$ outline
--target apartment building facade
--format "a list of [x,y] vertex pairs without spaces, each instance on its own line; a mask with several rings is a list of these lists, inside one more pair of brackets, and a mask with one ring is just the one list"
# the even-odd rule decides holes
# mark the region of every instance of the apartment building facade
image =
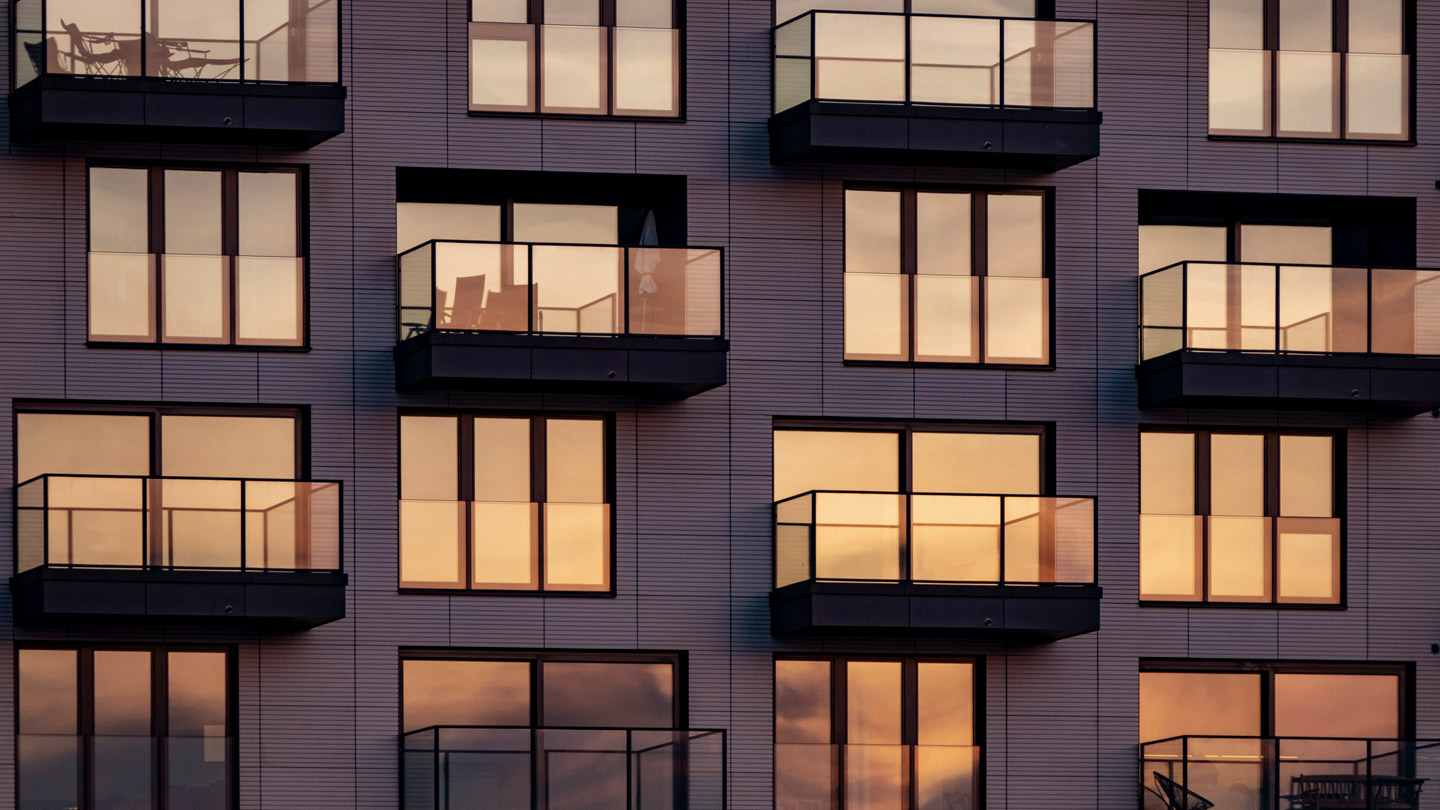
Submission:
[[9,0],[0,220],[0,392],[11,429],[0,431],[9,643],[0,646],[0,805],[25,810],[230,810],[241,808],[838,810],[1427,808],[1440,790],[1440,482],[1431,465],[1440,437],[1440,217],[1431,54],[1440,52],[1440,11],[1417,0],[227,0]]

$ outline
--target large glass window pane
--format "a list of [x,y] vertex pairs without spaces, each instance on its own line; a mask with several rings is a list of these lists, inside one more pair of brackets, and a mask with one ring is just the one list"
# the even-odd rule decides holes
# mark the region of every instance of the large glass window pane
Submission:
[[[899,274],[876,274],[848,272],[844,276],[845,355],[848,359],[904,361],[909,358],[909,309],[911,276]],[[964,335],[951,332],[947,327],[962,328],[960,323],[936,322],[939,315],[935,310],[953,310],[965,305],[963,288],[959,290],[942,282],[934,283],[927,279],[925,290],[933,294],[917,317],[923,317],[926,352],[961,351],[966,349]]]
[[1219,736],[1253,736],[1261,734],[1261,675],[1252,673],[1142,672],[1139,676],[1139,738],[1142,742],[1184,735]]
[[46,36],[54,39],[54,46],[47,46],[47,72],[83,75],[138,76],[141,71],[141,10],[138,5],[102,0],[50,0],[46,5]]
[[547,661],[542,663],[543,714],[542,726],[561,727],[672,728],[674,723],[674,667],[666,663],[572,662]]
[[239,256],[298,257],[297,174],[290,172],[238,172],[238,232]]
[[161,285],[163,301],[162,340],[169,342],[222,343],[229,339],[230,264],[227,257],[216,255],[178,255],[168,254],[162,257],[161,272]]
[[1276,55],[1276,102],[1278,114],[1278,136],[1339,138],[1339,79],[1341,55],[1336,53],[1292,52],[1282,51]]
[[1240,229],[1240,257],[1242,262],[1300,265],[1328,265],[1332,263],[1332,228],[1320,226],[1288,226],[1241,224]]
[[795,743],[828,744],[831,739],[831,696],[830,691],[831,665],[829,661],[776,660],[776,671],[775,700],[775,740],[777,744]]
[[471,20],[479,22],[491,22],[524,23],[528,21],[528,3],[524,0],[471,0]]
[[151,653],[147,651],[97,651],[93,655],[94,730],[97,735],[151,735]]
[[149,251],[149,170],[105,167],[91,167],[90,171],[89,196],[90,249],[94,252],[125,253],[145,253]]
[[424,242],[434,239],[497,241],[501,240],[501,205],[442,204],[436,203],[397,203],[397,253],[406,251]]
[[473,581],[474,587],[535,587],[538,561],[538,510],[531,500],[531,419],[475,418],[473,428],[475,453],[473,518],[475,555]]
[[1195,515],[1195,434],[1180,432],[1161,432],[1141,431],[1140,436],[1141,483],[1140,508],[1141,514],[1164,515]]
[[172,170],[164,172],[165,196],[165,253],[214,256],[223,253],[222,196],[222,173],[218,171]]
[[458,418],[445,416],[400,416],[400,498],[408,500],[456,500],[458,493]]
[[900,241],[901,193],[897,191],[865,191],[852,189],[845,191],[845,271],[855,273],[900,273]]
[[56,735],[75,734],[78,729],[78,658],[75,650],[21,649],[18,653],[19,662],[18,669],[18,729],[21,734],[43,734]]
[[1208,557],[1209,577],[1207,598],[1219,601],[1270,601],[1271,564],[1270,557],[1271,542],[1270,519],[1263,517],[1234,517],[1217,516],[1209,518]]
[[458,418],[439,416],[402,416],[400,426],[400,550],[401,582],[408,585],[456,587],[461,583],[465,516],[458,499]]
[[[606,47],[607,29],[598,27],[545,24],[541,29],[542,111],[603,114],[608,112],[608,80]],[[546,3],[546,12],[549,19],[552,3]]]
[[845,349],[847,358],[897,360],[908,359],[909,279],[900,276],[901,192],[847,190],[845,197]]
[[610,582],[610,512],[608,503],[557,503],[552,501],[544,504],[544,587],[551,589],[590,590],[607,590]]
[[1399,676],[1383,675],[1297,673],[1276,673],[1274,677],[1275,734],[1284,737],[1307,737],[1393,739],[1401,736]]
[[1410,56],[1397,54],[1351,54],[1346,55],[1346,102],[1347,106],[1346,137],[1357,138],[1402,140],[1409,137],[1410,100]]
[[818,99],[837,100],[905,101],[906,17],[826,13],[816,13],[815,18],[815,43]]
[[1000,67],[1000,20],[957,17],[912,17],[909,22],[910,30],[911,100],[917,103],[981,105],[991,106],[999,103]]
[[538,204],[516,203],[513,208],[513,229],[515,242],[526,243],[612,245],[617,243],[618,225],[618,206],[592,205]]
[[1276,555],[1278,602],[1336,604],[1340,598],[1339,521],[1334,519],[1314,518],[1281,518],[1276,521]]
[[1210,262],[1224,262],[1227,258],[1228,229],[1224,227],[1141,225],[1139,229],[1139,273],[1145,273],[1181,262],[1191,261]]
[[1280,50],[1285,51],[1305,51],[1326,52],[1334,50],[1333,26],[1332,22],[1333,0],[1279,0],[1280,26]]
[[[934,276],[916,275],[914,279],[914,359],[919,362],[974,362],[978,360],[980,317],[979,312],[981,279],[973,276],[938,275]],[[853,334],[847,327],[847,347],[852,336],[856,347],[867,346],[898,361],[906,358],[903,342],[905,276],[846,276],[847,314],[852,281],[854,286],[856,308],[861,308],[867,287],[878,287],[887,292],[898,291],[900,300],[887,300],[883,311],[897,314],[899,322],[887,322],[880,318],[856,324]],[[865,327],[874,327],[874,337],[860,334]]]
[[1044,364],[1049,360],[1049,280],[1042,278],[1018,278],[986,277],[984,281],[985,311],[984,315],[985,345],[984,360],[993,363]]
[[39,413],[18,413],[17,418],[17,477],[22,483],[38,475],[49,473],[146,476],[150,474],[150,417],[141,415]]
[[1229,516],[1259,516],[1265,514],[1265,436],[1255,435],[1214,433],[1210,439],[1210,514]]
[[296,423],[292,417],[234,417],[165,415],[161,422],[162,439],[161,470],[165,476],[227,478],[296,479]]
[[678,115],[679,93],[679,31],[671,28],[615,27],[614,31],[615,115]]
[[1265,47],[1264,42],[1265,0],[1210,0],[1209,16],[1210,30],[1210,46],[1214,48],[1235,49],[1260,49]]
[[469,109],[478,111],[491,110],[530,112],[535,111],[535,25],[475,22],[470,25],[470,90]]
[[967,663],[935,663],[919,662],[917,666],[917,741],[918,745],[968,746],[974,743],[974,665]]
[[243,256],[236,259],[236,278],[237,342],[244,344],[271,345],[300,345],[303,313],[303,261],[297,258],[276,258]]
[[1197,600],[1201,595],[1202,518],[1198,516],[1142,514],[1140,520],[1140,591],[1143,599]]
[[1041,485],[1040,461],[1041,455],[1041,437],[1037,434],[918,432],[912,436],[912,490],[921,493],[1024,495],[1039,494]]
[[168,657],[168,731],[171,736],[223,737],[226,733],[227,696],[227,671],[226,654],[217,652],[169,652]]
[[551,503],[596,504],[605,502],[605,427],[603,419],[546,419],[546,457],[547,501]]
[[92,253],[88,256],[88,326],[90,340],[129,341],[151,342],[155,340],[155,259],[153,255],[142,253]]
[[[922,193],[916,194],[916,234],[917,272],[921,275],[969,275],[972,271],[971,205],[973,195],[953,193]],[[898,249],[890,249],[890,239],[887,234],[883,248],[898,262]],[[888,200],[881,198],[874,200],[877,205],[884,204],[886,212],[891,209]],[[850,194],[886,194],[886,192],[850,192]],[[849,254],[847,249],[847,269],[849,269]],[[856,222],[857,227],[864,227],[864,223]],[[847,217],[847,237],[850,223]]]
[[188,0],[151,0],[144,5],[147,37],[147,74],[154,77],[217,80],[237,80],[242,77],[240,2],[195,3]]
[[474,477],[474,500],[484,502],[529,502],[531,498],[530,484],[531,420],[527,418],[477,418],[473,423],[475,456]]
[[897,744],[901,743],[902,713],[902,664],[897,661],[847,661],[846,666],[846,699],[847,741],[851,744]]
[[774,432],[774,496],[777,501],[810,490],[897,492],[899,481],[899,434],[892,432],[778,430]]
[[402,662],[402,706],[404,731],[411,731],[436,725],[527,726],[531,723],[530,694],[531,664],[526,661],[477,661],[408,659]]
[[1287,517],[1332,517],[1334,506],[1332,490],[1334,477],[1333,453],[1334,441],[1331,436],[1288,436],[1280,436],[1280,515]]
[[1044,196],[1034,194],[992,194],[987,196],[987,235],[988,257],[987,276],[997,276],[1038,278],[1045,274]]

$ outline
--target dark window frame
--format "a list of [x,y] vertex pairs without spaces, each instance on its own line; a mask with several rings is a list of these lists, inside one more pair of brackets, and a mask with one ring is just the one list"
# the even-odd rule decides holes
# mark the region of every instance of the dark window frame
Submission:
[[[1191,435],[1194,439],[1194,501],[1195,515],[1202,518],[1198,598],[1194,600],[1147,599],[1137,588],[1137,600],[1142,607],[1342,611],[1348,609],[1347,432],[1343,429],[1271,427],[1257,428],[1242,426],[1198,426],[1141,424],[1140,433],[1167,433]],[[1333,603],[1279,602],[1279,567],[1276,563],[1276,544],[1279,538],[1272,534],[1268,550],[1270,573],[1270,601],[1218,601],[1209,599],[1210,575],[1210,535],[1208,524],[1210,501],[1210,436],[1216,433],[1234,435],[1263,435],[1265,439],[1265,518],[1279,519],[1279,436],[1324,436],[1332,439],[1332,474],[1331,489],[1333,518],[1339,522],[1338,555],[1338,601]],[[1143,514],[1137,496],[1137,516]]]
[[[844,265],[843,257],[847,237],[844,217],[845,195],[850,191],[900,192],[901,196],[899,275],[911,277],[904,339],[910,359],[902,360],[850,357],[846,351],[843,338],[845,313],[842,302],[842,331],[841,352],[844,366],[883,367],[1052,371],[1056,369],[1056,188],[1052,186],[1010,186],[948,185],[856,181],[843,183],[841,194],[841,238],[842,276],[850,271]],[[1041,196],[1043,200],[1042,227],[1042,279],[1049,281],[1046,310],[1043,314],[1045,331],[1046,363],[985,362],[984,357],[987,339],[984,283],[977,285],[976,361],[914,361],[916,297],[913,280],[918,271],[916,198],[918,193],[940,193],[967,194],[971,196],[971,278],[987,278],[988,260],[988,221],[985,215],[987,198],[991,195],[1016,195]]]
[[[1279,106],[1276,102],[1278,91],[1275,66],[1272,60],[1266,105],[1270,135],[1232,132],[1216,132],[1210,129],[1207,118],[1207,138],[1218,141],[1253,141],[1273,143],[1290,143],[1357,144],[1387,146],[1416,146],[1418,117],[1417,89],[1418,20],[1416,0],[1402,0],[1402,53],[1409,58],[1407,85],[1407,137],[1403,139],[1347,138],[1344,133],[1348,121],[1347,86],[1348,67],[1344,56],[1348,54],[1349,24],[1349,0],[1331,0],[1332,52],[1340,55],[1337,75],[1337,113],[1340,129],[1340,137],[1300,137],[1279,135]],[[1280,50],[1280,0],[1260,0],[1264,6],[1263,50],[1276,55]],[[1210,43],[1209,7],[1207,3],[1205,23],[1207,52],[1213,48]],[[1210,79],[1207,65],[1206,80]]]
[[[986,688],[986,657],[981,655],[934,655],[863,653],[775,653],[771,667],[772,707],[778,705],[778,661],[822,661],[830,664],[830,746],[845,746],[848,733],[847,713],[848,701],[845,664],[852,662],[899,662],[902,666],[901,698],[902,704],[901,733],[903,745],[911,746],[918,745],[918,694],[917,679],[918,665],[922,663],[967,663],[972,665],[973,690],[972,699],[972,725],[973,745],[979,748],[979,761],[975,773],[977,807],[986,807],[987,758],[985,702]],[[843,777],[845,757],[841,756],[832,784],[832,797],[839,799],[838,806],[844,806],[843,794],[846,781]],[[914,806],[913,784],[907,784],[907,806]],[[776,713],[772,711],[771,734],[772,745],[783,744],[774,742]],[[776,775],[772,766],[772,788]]]
[[[1034,0],[1035,6],[1035,13],[1033,17],[1002,17],[999,19],[1015,19],[1054,20],[1056,13],[1056,0]],[[771,0],[771,10],[772,28],[782,25],[792,19],[815,10],[825,10],[825,3],[821,0],[813,4],[814,8],[785,20],[777,19],[778,0]],[[902,0],[902,11],[885,13],[903,14],[909,16],[916,14],[925,15],[931,12],[913,12],[914,0]],[[972,17],[978,15],[956,14],[941,14],[947,16]]]
[[[456,484],[457,502],[473,504],[474,459],[473,420],[477,418],[528,419],[530,423],[530,470],[532,499],[545,492],[545,431],[536,426],[545,420],[558,419],[601,422],[604,434],[604,468],[605,503],[610,507],[607,588],[602,590],[548,590],[544,588],[545,565],[544,510],[539,510],[536,527],[538,548],[536,589],[500,589],[471,587],[473,576],[473,512],[465,508],[463,547],[459,560],[465,585],[457,587],[409,586],[397,577],[399,593],[413,594],[539,597],[615,598],[618,594],[617,575],[618,569],[616,422],[614,413],[594,412],[577,412],[513,411],[477,409],[400,408],[396,416],[397,451],[402,417],[457,417],[458,476]],[[397,483],[397,526],[398,518],[399,488],[401,480],[400,453],[396,452],[395,479]],[[399,536],[397,531],[397,555],[399,551]]]
[[653,663],[666,664],[672,667],[673,729],[686,729],[688,722],[688,653],[683,651],[674,652],[641,650],[631,651],[547,649],[534,651],[503,649],[466,649],[423,647],[401,647],[397,659],[397,681],[400,710],[397,714],[398,734],[406,734],[404,715],[404,665],[406,661],[476,661],[527,662],[529,666],[529,703],[531,728],[543,728],[543,664],[548,663]]
[[[168,653],[200,652],[223,653],[226,657],[226,729],[228,766],[226,800],[227,810],[239,807],[239,707],[238,650],[236,646],[223,644],[73,643],[58,641],[17,641],[15,645],[13,699],[16,708],[14,724],[16,737],[20,734],[20,701],[19,652],[26,649],[75,651],[77,655],[77,736],[94,735],[93,655],[96,651],[151,652],[151,737],[163,740],[168,724]],[[152,806],[158,810],[183,810],[170,805],[165,782],[166,754],[163,745],[156,744],[152,760]],[[80,810],[93,808],[94,757],[92,746],[80,746],[81,767],[79,775]],[[17,806],[19,801],[20,752],[17,745],[13,760]]]
[[[309,195],[309,172],[307,166],[298,164],[249,164],[218,162],[190,162],[93,159],[85,163],[85,247],[87,261],[86,346],[97,348],[209,350],[213,351],[310,352],[311,277]],[[165,174],[167,170],[220,172],[222,176],[222,254],[230,260],[229,287],[224,293],[229,334],[225,343],[163,342],[160,326],[164,304],[159,262],[165,248]],[[88,257],[91,251],[91,170],[99,168],[148,170],[148,230],[146,239],[149,254],[156,257],[155,275],[152,279],[150,294],[155,306],[152,325],[156,331],[154,341],[92,340],[89,322],[88,280]],[[286,173],[296,175],[296,257],[301,263],[298,294],[299,304],[299,344],[237,342],[237,276],[235,259],[239,256],[238,243],[239,235],[238,174],[243,173]]]
[[[599,120],[633,122],[683,123],[687,120],[687,0],[671,0],[673,30],[678,31],[678,49],[676,69],[677,111],[674,116],[603,113],[553,112],[541,111],[544,83],[542,35],[545,0],[526,0],[526,23],[497,23],[499,25],[533,25],[532,52],[530,66],[535,111],[477,109],[471,106],[470,77],[466,84],[466,114],[471,117],[496,117],[588,121]],[[617,0],[594,0],[600,4],[599,27],[605,29],[605,45],[606,65],[604,81],[607,110],[613,110],[615,103],[615,67],[614,52]],[[471,63],[471,44],[470,25],[474,20],[474,0],[467,0],[466,9],[465,48],[467,71]]]

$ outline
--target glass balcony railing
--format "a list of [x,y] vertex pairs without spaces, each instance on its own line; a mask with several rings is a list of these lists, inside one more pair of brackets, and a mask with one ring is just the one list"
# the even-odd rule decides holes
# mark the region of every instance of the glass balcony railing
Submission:
[[726,767],[725,732],[717,730],[658,730],[654,729],[432,726],[402,735],[402,807],[406,810],[442,810],[465,807],[517,810],[570,807],[609,808],[616,810],[726,810]]
[[155,478],[132,476],[41,475],[16,487],[16,571],[21,572],[42,566],[72,568],[177,569],[237,571],[340,571],[342,566],[341,483],[248,479]]
[[[1223,810],[1434,810],[1440,807],[1440,792],[1432,789],[1440,775],[1440,740],[1355,739],[1181,736],[1140,744],[1141,809],[1148,810],[1208,806]],[[1432,791],[1421,791],[1430,782]]]
[[399,340],[433,331],[622,336],[722,337],[723,266],[721,249],[444,241],[434,240],[411,249],[398,257],[399,311]]
[[1235,263],[1184,262],[1141,275],[1141,360],[1145,360],[1182,350],[1286,354],[1380,354],[1410,356],[1440,356],[1440,270]]
[[229,805],[235,738],[224,736],[187,736],[40,734],[22,732],[16,735],[16,782],[20,808],[46,810],[87,806],[81,797],[93,796],[93,807],[134,808],[155,806],[157,790],[168,799],[168,806],[200,810],[221,810]]
[[340,80],[340,0],[113,0],[16,0],[13,6],[14,87],[19,87],[43,75],[97,76],[114,78],[137,77],[198,81],[337,84]]
[[973,745],[935,745],[776,743],[775,748],[775,810],[890,808],[939,808],[978,808],[981,748]]
[[774,28],[774,111],[778,113],[809,100],[1010,108],[1095,109],[1096,43],[1094,22],[875,12],[808,11]]
[[775,567],[777,588],[807,580],[991,585],[1094,584],[1096,563],[1096,515],[1094,498],[819,491],[811,491],[775,503]]

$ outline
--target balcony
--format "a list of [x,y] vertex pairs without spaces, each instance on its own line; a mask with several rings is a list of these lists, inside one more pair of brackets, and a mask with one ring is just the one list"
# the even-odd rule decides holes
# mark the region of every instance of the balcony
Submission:
[[871,12],[809,11],[774,28],[774,113],[770,122],[772,160],[946,165],[1055,171],[1098,156],[1101,115],[1096,106],[1096,39],[1094,22]]
[[1096,512],[1093,498],[813,491],[775,503],[775,554],[776,590],[771,594],[772,634],[933,635],[1050,641],[1098,630],[1101,589],[1096,583]]
[[197,143],[310,147],[344,131],[346,90],[340,83],[340,0],[236,0],[226,3],[185,0],[119,0],[101,5],[87,0],[15,0],[12,13],[13,90],[10,98],[12,138],[176,141]]
[[1139,394],[1141,406],[1320,409],[1387,412],[1406,416],[1440,407],[1440,271],[1431,270],[1267,264],[1185,262],[1141,276]]
[[914,808],[983,808],[980,797],[981,747],[970,745],[943,745],[776,743],[775,748],[775,787],[777,808]]
[[[1440,740],[1413,740],[1182,736],[1140,744],[1141,810],[1210,806],[1199,801],[1212,802],[1218,808],[1251,808],[1255,810],[1433,810],[1440,807],[1440,792],[1433,789],[1440,776]],[[1431,791],[1421,790],[1429,782]]]
[[74,621],[181,622],[307,628],[344,618],[346,576],[342,571],[341,482],[53,475],[43,475],[16,487],[16,572],[10,583],[18,621]]
[[716,730],[432,726],[402,735],[402,807],[406,810],[433,810],[483,806],[516,810],[571,807],[615,808],[619,810],[726,810],[726,759],[725,732]]
[[725,384],[728,343],[723,336],[723,262],[721,249],[430,241],[398,256],[399,335],[395,355],[399,389],[445,389],[570,391],[685,397]]

